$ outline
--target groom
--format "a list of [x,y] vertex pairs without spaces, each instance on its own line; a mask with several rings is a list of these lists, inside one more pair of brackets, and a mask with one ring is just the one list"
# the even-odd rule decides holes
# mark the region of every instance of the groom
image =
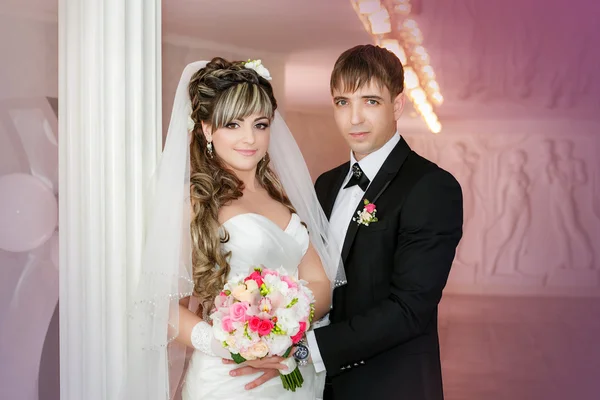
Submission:
[[[397,57],[385,49],[370,45],[361,45],[348,50],[338,58],[331,76],[331,90],[334,106],[334,116],[339,130],[351,149],[350,161],[321,175],[314,185],[321,204],[330,221],[333,237],[339,245],[348,283],[334,290],[330,324],[307,333],[308,345],[317,373],[326,370],[327,380],[323,400],[405,399],[410,400],[443,400],[443,395],[437,324],[438,306],[462,232],[462,193],[459,185],[452,175],[413,152],[397,131],[396,125],[404,106],[404,84],[403,67]],[[264,374],[246,387],[250,389],[278,375],[277,371],[263,370]],[[242,367],[231,374],[242,375],[257,372],[250,367]],[[362,223],[353,219],[364,211]],[[378,220],[366,224],[372,217]],[[365,199],[372,205],[365,206]]]
[[[397,57],[385,49],[371,45],[360,45],[346,51],[338,58],[331,76],[331,86],[336,124],[351,149],[350,161],[321,175],[316,181],[315,188],[322,206],[329,219],[334,236],[341,245],[341,255],[347,277],[347,284],[334,290],[330,325],[313,330],[307,337],[312,359],[318,372],[326,369],[327,378],[324,400],[355,400],[373,399],[442,400],[443,393],[437,325],[438,307],[462,232],[462,193],[459,185],[452,175],[412,151],[404,139],[398,134],[396,125],[404,106],[404,84],[403,67]],[[363,210],[366,221],[374,214],[377,222],[366,223],[353,220]],[[374,205],[365,206],[365,200]]]

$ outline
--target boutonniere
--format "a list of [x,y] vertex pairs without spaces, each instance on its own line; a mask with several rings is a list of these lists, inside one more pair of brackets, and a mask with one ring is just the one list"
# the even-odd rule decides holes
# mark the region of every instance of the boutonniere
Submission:
[[377,222],[378,218],[376,216],[377,211],[375,203],[370,203],[366,198],[364,201],[364,207],[362,211],[357,211],[358,218],[357,216],[352,219],[360,225],[369,226],[370,223]]

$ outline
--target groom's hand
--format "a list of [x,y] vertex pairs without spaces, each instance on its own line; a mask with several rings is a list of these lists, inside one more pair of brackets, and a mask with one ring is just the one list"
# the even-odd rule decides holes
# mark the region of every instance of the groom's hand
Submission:
[[[253,374],[260,372],[264,373],[260,377],[249,383],[245,385],[245,389],[249,390],[253,389],[278,376],[279,376],[279,370],[281,363],[278,366],[258,368],[247,365],[230,371],[230,376],[241,376]],[[235,364],[234,360],[223,359],[223,363],[228,364]]]

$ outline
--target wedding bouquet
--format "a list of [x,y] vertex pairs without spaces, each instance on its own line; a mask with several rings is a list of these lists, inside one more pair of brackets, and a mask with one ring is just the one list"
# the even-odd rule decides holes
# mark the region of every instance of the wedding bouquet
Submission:
[[312,292],[306,286],[306,282],[289,275],[283,268],[273,270],[261,266],[251,268],[247,276],[239,275],[232,277],[225,285],[220,294],[216,297],[214,307],[210,316],[213,322],[213,334],[230,353],[234,361],[239,364],[247,360],[253,360],[271,356],[281,356],[286,358],[288,369],[280,372],[284,388],[293,391],[302,386],[303,378],[294,360],[288,357],[294,344],[300,341],[311,324],[314,314],[314,298]]

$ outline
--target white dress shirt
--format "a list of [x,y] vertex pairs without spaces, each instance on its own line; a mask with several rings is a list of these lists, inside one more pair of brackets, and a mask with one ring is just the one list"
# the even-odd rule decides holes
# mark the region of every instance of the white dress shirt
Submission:
[[[357,162],[352,151],[350,153],[350,167],[346,177],[343,182],[335,201],[330,219],[330,234],[340,249],[336,252],[341,259],[341,251],[349,225],[359,204],[363,197],[365,192],[357,185],[344,189],[351,177],[352,173],[352,166]],[[369,179],[371,183],[383,164],[400,140],[400,136],[397,131],[392,138],[383,146],[379,149],[363,158],[358,163],[363,172]],[[313,330],[307,333],[307,340],[314,366],[317,373],[326,369],[319,351],[315,336]]]

